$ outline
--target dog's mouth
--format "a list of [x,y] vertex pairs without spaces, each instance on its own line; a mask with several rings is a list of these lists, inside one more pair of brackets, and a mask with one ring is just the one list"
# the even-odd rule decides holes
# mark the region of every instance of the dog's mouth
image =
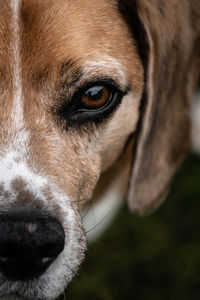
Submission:
[[[32,291],[34,291],[34,285],[32,288],[30,283],[19,283],[17,284],[12,284],[12,288],[10,284],[10,286],[9,290],[6,292],[5,290],[5,293],[1,293],[0,298],[4,300],[28,300],[32,299],[37,300],[41,299],[37,292],[32,293],[28,292],[31,288]],[[5,287],[8,286],[8,282],[6,281],[2,281],[2,283]]]
[[18,293],[14,294],[11,294],[5,295],[1,298],[4,300],[28,300],[26,298],[22,297],[19,295],[16,294]]
[[45,285],[45,281],[41,280],[36,280],[20,282],[9,282],[6,280],[2,280],[0,285],[4,285],[0,295],[0,299],[7,300],[29,300],[52,299],[52,300],[57,298],[58,297],[60,293],[53,293],[53,295],[50,295],[48,291],[46,290]]

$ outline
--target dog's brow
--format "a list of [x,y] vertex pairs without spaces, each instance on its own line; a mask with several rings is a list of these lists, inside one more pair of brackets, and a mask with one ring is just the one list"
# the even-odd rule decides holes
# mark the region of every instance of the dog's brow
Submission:
[[69,59],[61,64],[60,72],[62,85],[66,88],[64,89],[69,89],[78,84],[81,79],[82,75],[82,69],[79,64],[79,62],[80,61],[76,60]]
[[110,79],[114,82],[123,90],[125,89],[127,85],[127,81],[126,74],[124,68],[124,67],[118,60],[107,55],[102,55],[100,60],[91,60],[86,62],[83,68],[83,78],[87,79],[89,81],[93,81],[93,77],[94,79],[98,78],[101,79],[105,78]]
[[125,90],[128,84],[127,83],[126,77],[123,65],[117,60],[109,56],[101,55],[101,59],[87,59],[84,63],[81,59],[79,60],[73,60],[71,59],[66,61],[62,64],[60,69],[61,81],[61,96],[66,95],[72,96],[74,92],[78,87],[82,86],[82,87],[90,82],[100,81],[105,80],[111,80],[117,84],[122,90]]

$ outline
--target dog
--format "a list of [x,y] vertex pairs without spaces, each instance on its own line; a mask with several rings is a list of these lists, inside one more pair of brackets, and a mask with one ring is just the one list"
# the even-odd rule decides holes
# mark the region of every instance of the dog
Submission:
[[82,216],[85,228],[91,224],[90,211],[83,216],[83,212],[92,206],[99,216],[107,210],[109,221],[125,195],[129,177],[127,197],[130,210],[141,215],[149,213],[158,207],[165,198],[171,179],[190,147],[191,141],[190,111],[192,99],[195,93],[200,75],[200,0],[101,0],[1,0],[0,11],[0,124],[0,287],[0,299],[53,299],[60,295],[76,273],[84,257],[86,246],[86,233],[83,227]]

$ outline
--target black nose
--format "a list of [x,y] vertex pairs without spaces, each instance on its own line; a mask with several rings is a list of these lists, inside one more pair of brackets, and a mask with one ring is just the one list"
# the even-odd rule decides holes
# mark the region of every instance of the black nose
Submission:
[[62,225],[56,217],[46,212],[40,210],[18,209],[0,215],[0,271],[11,280],[21,280],[32,279],[37,277],[44,273],[44,272],[62,251],[64,247],[65,234]]

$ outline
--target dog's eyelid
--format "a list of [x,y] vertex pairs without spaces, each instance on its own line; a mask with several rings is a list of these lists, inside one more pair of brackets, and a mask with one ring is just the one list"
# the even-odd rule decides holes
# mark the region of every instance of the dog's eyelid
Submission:
[[114,76],[106,74],[102,73],[104,72],[99,72],[98,76],[97,74],[93,75],[92,71],[89,77],[88,75],[84,77],[84,73],[83,75],[79,85],[80,87],[82,86],[83,88],[90,85],[97,84],[101,83],[102,84],[110,85],[115,87],[123,92],[125,92],[128,85],[128,83],[121,80],[121,77],[119,77],[114,73],[113,72]]
[[125,90],[124,88],[122,89],[113,79],[109,78],[101,78],[98,80],[96,80],[86,83],[82,86],[79,86],[75,91],[69,100],[67,105],[73,105],[81,96],[83,94],[89,89],[93,87],[101,86],[109,89],[113,93],[121,95],[121,98],[125,96],[128,92],[129,90],[129,86],[126,86]]
[[106,77],[100,76],[98,77],[93,79],[89,81],[90,80],[85,81],[85,83],[80,85],[77,89],[77,91],[83,90],[87,90],[89,88],[93,86],[99,86],[101,85],[110,87],[115,89],[125,94],[127,86],[126,88],[125,88],[120,85],[116,80],[109,77]]
[[[76,125],[80,126],[89,122],[96,123],[100,123],[108,117],[116,108],[121,102],[123,98],[130,90],[130,85],[128,85],[122,90],[114,80],[109,78],[103,79],[101,77],[101,81],[88,82],[85,86],[77,88],[77,90],[70,99],[66,101],[62,101],[61,105],[54,112],[59,116],[60,120],[65,120],[67,123],[67,127],[76,126]],[[82,105],[81,96],[86,93],[88,88],[89,89],[93,87],[101,87],[108,89],[108,95],[110,95],[105,102],[105,104],[92,108]]]
[[68,83],[63,83],[62,86],[62,90],[59,97],[60,101],[60,105],[70,105],[75,99],[80,94],[93,86],[97,86],[101,85],[109,87],[115,90],[124,95],[128,94],[127,93],[130,89],[130,85],[127,84],[125,87],[120,85],[117,80],[114,79],[109,77],[103,76],[99,76],[95,78],[93,78],[90,80],[80,80],[79,83],[74,86],[69,87]]
[[66,91],[66,93],[73,94],[75,94],[77,91],[78,90],[86,88],[89,86],[102,84],[114,86],[115,87],[123,92],[125,92],[127,88],[128,84],[125,85],[120,82],[120,80],[118,80],[109,76],[104,76],[106,75],[99,74],[98,76],[86,77],[84,79],[84,76],[78,78],[80,79],[78,80],[70,86],[68,82],[64,82],[62,85],[62,89]]

